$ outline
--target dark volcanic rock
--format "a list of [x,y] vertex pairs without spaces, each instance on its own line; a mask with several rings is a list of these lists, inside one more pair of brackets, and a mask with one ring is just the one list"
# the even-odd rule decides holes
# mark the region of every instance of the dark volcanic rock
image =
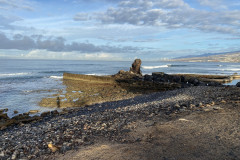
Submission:
[[5,120],[9,119],[8,115],[5,113],[4,114],[0,114],[0,120]]
[[235,85],[238,87],[240,87],[240,82],[239,82]]
[[131,69],[130,67],[130,71],[136,74],[140,74],[141,76],[141,69],[140,71],[141,63],[141,59],[135,59],[135,61],[133,63]]
[[147,75],[144,75],[144,81],[152,81],[153,80],[153,76],[149,75],[145,74]]

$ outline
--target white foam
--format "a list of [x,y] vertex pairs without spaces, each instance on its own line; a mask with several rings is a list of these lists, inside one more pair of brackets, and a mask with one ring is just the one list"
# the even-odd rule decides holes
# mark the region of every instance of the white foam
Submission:
[[63,79],[63,76],[50,76],[50,78],[55,79]]
[[0,74],[0,77],[8,77],[17,76],[28,75],[30,73],[24,73],[20,72],[22,73],[8,73]]
[[171,65],[162,65],[158,66],[142,66],[143,69],[153,69],[162,68],[166,68],[170,66]]
[[227,69],[219,69],[222,71],[240,71],[240,69],[238,68],[231,68]]

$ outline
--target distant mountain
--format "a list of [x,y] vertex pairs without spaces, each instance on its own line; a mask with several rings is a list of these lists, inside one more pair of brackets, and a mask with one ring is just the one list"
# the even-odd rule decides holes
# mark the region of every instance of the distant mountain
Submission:
[[235,52],[221,53],[209,53],[195,56],[197,55],[192,55],[181,57],[176,58],[172,59],[172,61],[176,61],[193,62],[235,62],[240,63],[240,50],[239,52]]

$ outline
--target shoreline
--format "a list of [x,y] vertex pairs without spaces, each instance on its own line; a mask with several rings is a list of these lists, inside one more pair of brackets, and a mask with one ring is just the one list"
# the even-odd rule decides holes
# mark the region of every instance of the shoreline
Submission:
[[[6,122],[0,123],[0,129],[3,129],[11,125],[13,125],[35,121],[42,119],[42,116],[47,115],[57,114],[62,112],[64,113],[65,108],[69,108],[82,107],[92,105],[96,103],[100,103],[123,100],[136,97],[136,96],[153,93],[161,91],[172,90],[180,88],[183,88],[200,85],[205,87],[207,83],[212,83],[211,86],[217,86],[224,82],[233,80],[240,77],[240,75],[233,75],[229,76],[215,75],[187,74],[173,74],[169,75],[162,72],[155,72],[151,75],[145,75],[141,77],[129,73],[121,70],[118,74],[110,76],[102,76],[84,75],[76,74],[64,73],[63,78],[63,83],[67,86],[66,91],[62,91],[57,94],[51,95],[49,96],[53,98],[43,98],[41,102],[40,101],[40,106],[46,107],[52,109],[52,111],[43,112],[39,112],[39,110],[31,110],[26,113],[18,114],[14,112],[16,115],[11,118],[8,117],[7,113],[8,109],[0,109],[0,117],[4,122],[4,118]],[[184,76],[184,81],[179,79]],[[152,79],[157,76],[157,80]],[[143,87],[145,85],[149,86],[147,88]],[[79,87],[80,86],[85,86],[85,88]],[[176,84],[180,82],[180,86]],[[141,83],[138,83],[140,79]],[[160,81],[158,80],[160,77]],[[117,78],[113,77],[116,76]]]
[[[50,159],[58,154],[63,154],[70,150],[77,149],[83,149],[88,146],[91,146],[98,143],[99,138],[105,141],[127,144],[132,143],[132,144],[144,142],[143,137],[132,139],[130,135],[129,135],[133,129],[128,127],[131,124],[137,123],[140,121],[146,121],[153,126],[155,122],[159,121],[163,123],[168,122],[183,116],[201,113],[212,113],[224,110],[226,104],[229,104],[239,108],[240,102],[238,95],[240,95],[240,88],[233,86],[221,86],[217,87],[211,86],[193,86],[193,87],[177,89],[172,91],[158,92],[145,95],[141,95],[134,98],[112,102],[101,103],[85,107],[66,110],[65,113],[58,113],[46,115],[41,119],[34,122],[12,126],[0,131],[0,138],[4,140],[1,141],[0,156],[7,158],[15,157],[29,159]],[[49,147],[49,143],[56,147],[56,151],[54,152],[53,148]],[[233,150],[234,153],[239,150]],[[59,159],[55,157],[54,159]]]

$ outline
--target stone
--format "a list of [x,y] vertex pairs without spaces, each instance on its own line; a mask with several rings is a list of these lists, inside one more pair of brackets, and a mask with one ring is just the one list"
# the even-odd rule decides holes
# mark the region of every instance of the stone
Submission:
[[223,100],[220,102],[225,104],[226,102],[227,101]]
[[198,79],[194,78],[191,78],[187,81],[190,83],[194,85],[195,86],[199,85],[200,81]]
[[31,110],[27,113],[32,114],[34,114],[39,112],[39,110]]
[[203,107],[203,103],[201,101],[198,105],[197,103],[197,107]]
[[150,75],[146,75],[148,74],[144,75],[144,81],[152,81],[153,79],[154,78]]
[[142,64],[141,59],[135,59],[135,61],[133,63],[131,69],[130,67],[130,72],[132,72],[136,74],[140,74],[141,76],[141,69],[140,71],[141,64],[141,62]]
[[18,156],[19,152],[17,151],[15,151],[12,155],[11,159],[14,160],[18,158]]
[[5,154],[2,150],[0,153],[0,157],[4,157],[5,155]]
[[8,113],[3,113],[5,114],[0,114],[0,120],[8,120],[9,118],[7,114]]
[[52,110],[54,111],[51,111],[51,115],[58,115],[60,113],[56,110]]
[[49,111],[41,113],[41,117],[46,117],[51,115],[51,113],[52,112]]
[[0,114],[8,111],[8,108],[4,108],[6,109],[0,109]]
[[181,107],[179,104],[176,104],[175,103],[174,108],[179,110]]
[[125,74],[126,72],[127,71],[121,70],[117,73],[120,74]]
[[181,81],[181,77],[177,76],[173,76],[172,78],[173,82],[180,83]]
[[58,149],[58,147],[57,147],[51,143],[50,144],[49,142],[48,147],[52,152],[56,152]]
[[165,78],[166,80],[165,76],[166,77],[164,72],[154,72],[152,73],[153,81],[161,82],[165,82],[166,81]]
[[19,112],[16,110],[14,110],[14,114],[17,114]]
[[239,82],[235,85],[238,87],[240,87],[240,82]]

